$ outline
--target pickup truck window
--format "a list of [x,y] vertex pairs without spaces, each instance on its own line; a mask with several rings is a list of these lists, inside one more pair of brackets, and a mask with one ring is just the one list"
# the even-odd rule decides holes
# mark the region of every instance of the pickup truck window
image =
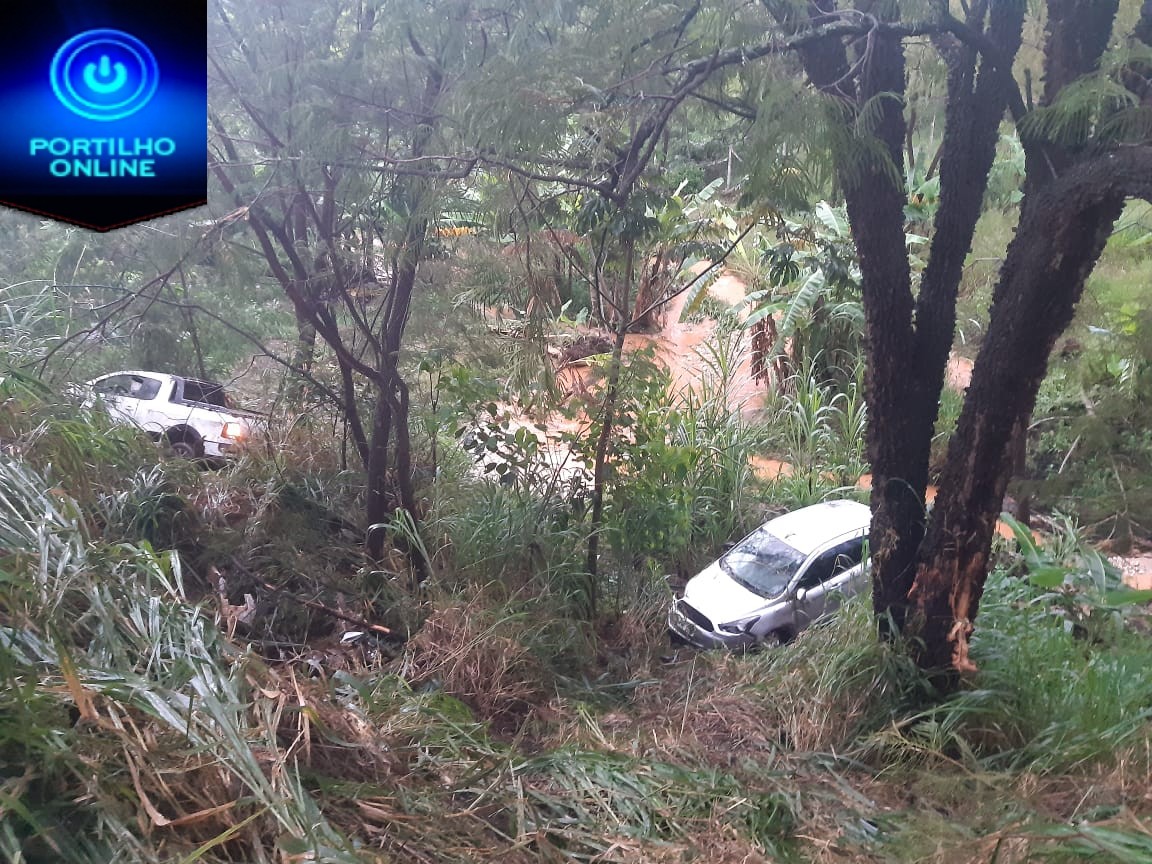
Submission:
[[[206,404],[222,408],[230,408],[221,385],[211,382],[200,381],[193,379],[184,379],[182,400],[186,402]],[[172,398],[176,398],[175,392]]]
[[159,380],[143,376],[129,375],[115,375],[98,382],[93,386],[96,392],[103,395],[126,396],[142,400],[150,400],[155,398],[159,391],[161,383]]

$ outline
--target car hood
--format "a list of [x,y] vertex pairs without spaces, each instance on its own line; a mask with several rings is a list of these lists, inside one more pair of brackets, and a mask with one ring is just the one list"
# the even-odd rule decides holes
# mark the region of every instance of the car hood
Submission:
[[770,605],[780,602],[780,598],[767,599],[743,587],[723,571],[717,561],[687,582],[684,592],[684,599],[693,607],[705,615],[716,625],[749,616]]

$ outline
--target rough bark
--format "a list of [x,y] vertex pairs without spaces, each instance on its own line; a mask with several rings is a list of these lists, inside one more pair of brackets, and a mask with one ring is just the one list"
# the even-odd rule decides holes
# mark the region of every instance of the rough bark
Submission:
[[[913,301],[904,235],[903,147],[906,134],[901,97],[905,90],[904,49],[898,38],[879,36],[863,50],[869,51],[858,80],[852,76],[848,52],[841,40],[824,40],[805,47],[800,53],[811,83],[834,100],[829,110],[840,114],[846,127],[853,123],[858,111],[869,99],[880,99],[881,118],[875,131],[889,164],[877,160],[849,169],[851,154],[835,154],[860,263],[865,314],[867,367],[865,389],[870,419],[866,451],[873,470],[871,546],[874,554],[873,603],[882,632],[903,626],[909,577],[923,530],[923,498],[927,480],[927,450],[917,467],[915,425],[909,420],[925,408],[907,403],[908,362],[913,353]],[[810,3],[809,14],[814,21],[834,10],[835,3]]]
[[[931,669],[951,667],[962,673],[972,668],[966,649],[988,569],[988,554],[996,521],[1012,470],[1010,446],[1014,430],[1031,415],[1053,343],[1070,322],[1085,282],[1122,207],[1123,199],[1118,197],[1072,214],[1043,218],[1035,215],[1020,228],[1005,265],[1001,284],[1016,294],[999,306],[977,360],[976,368],[958,426],[952,439],[921,564],[910,596],[923,620],[918,628],[920,666]],[[1041,254],[1054,247],[1062,250],[1060,255]]]
[[[1052,105],[1065,87],[1081,76],[1097,69],[1102,54],[1110,38],[1119,0],[1048,0],[1047,13],[1044,76],[1044,89],[1039,105],[1043,107]],[[1077,157],[1077,153],[1049,142],[1029,140],[1025,130],[1022,134],[1026,157],[1026,176],[1022,208],[1027,206],[1029,193],[1034,192],[1066,170]]]
[[[947,671],[941,682],[954,684],[955,674],[971,670],[969,642],[988,570],[988,556],[995,523],[1011,473],[1013,434],[1028,423],[1054,342],[1071,321],[1078,300],[1127,196],[1146,197],[1152,189],[1152,149],[1145,145],[1101,152],[1099,147],[1076,150],[1024,136],[1028,167],[1018,231],[1008,251],[993,298],[989,330],[974,367],[972,381],[953,439],[910,597],[915,606],[916,657],[923,668]],[[1097,3],[1049,0],[1043,104],[1052,105],[1064,87],[1097,68],[1110,35],[1117,4],[1114,0]]]
[[[409,314],[428,229],[428,219],[415,214],[410,219],[402,242],[393,259],[392,289],[385,304],[381,346],[376,379],[377,393],[366,478],[366,516],[369,526],[386,522],[395,508],[390,491],[389,474],[394,474],[399,505],[407,512],[413,525],[419,525],[420,515],[413,487],[409,422],[409,392],[399,368],[403,337]],[[401,193],[414,214],[426,205],[427,183],[422,179],[413,179]],[[384,535],[382,531],[372,531],[369,536],[367,552],[377,558],[383,551]],[[409,554],[410,562],[421,577],[426,563],[418,555]]]
[[971,386],[953,437],[911,595],[916,608],[917,659],[922,668],[969,671],[968,643],[983,591],[992,536],[1011,471],[1013,432],[1030,418],[1054,342],[1070,322],[1085,283],[1098,258],[1127,197],[1152,197],[1152,147],[1139,147],[1104,155],[1077,165],[1033,194],[1006,258],[994,296],[989,330],[976,361]]
[[[930,442],[954,328],[957,291],[977,221],[1005,107],[1019,117],[1023,105],[1007,72],[1020,44],[1024,3],[969,3],[964,24],[946,19],[934,42],[949,68],[945,131],[940,154],[941,195],[928,266],[914,300],[903,246],[903,184],[896,182],[906,140],[901,103],[887,96],[873,133],[897,170],[889,173],[840,154],[838,168],[861,265],[867,332],[869,431],[868,454],[873,466],[874,605],[883,631],[888,621],[914,639],[916,657],[924,669],[968,669],[967,641],[986,577],[991,537],[1010,474],[1013,432],[1027,425],[1054,341],[1067,325],[1126,195],[1141,194],[1152,173],[1141,147],[1102,155],[1099,146],[1078,152],[1044,141],[1025,141],[1028,171],[1019,229],[1010,248],[994,298],[990,329],[975,366],[973,381],[949,454],[931,522],[926,531],[923,505]],[[903,94],[903,53],[899,41],[879,31],[856,56],[837,38],[806,45],[800,53],[813,84],[848,108],[845,124],[851,124],[878,94]],[[1063,88],[1097,66],[1110,37],[1117,1],[1049,0],[1043,105],[1052,105]],[[809,3],[810,19],[828,18],[835,4]]]
[[[840,174],[861,266],[868,364],[865,387],[870,419],[867,449],[873,472],[871,544],[874,556],[873,585],[874,610],[882,633],[904,630],[925,525],[925,503],[931,439],[955,324],[955,305],[963,265],[979,217],[985,182],[994,157],[999,125],[1009,98],[1004,77],[988,58],[978,62],[976,49],[945,33],[936,39],[949,70],[945,133],[939,154],[941,194],[929,264],[914,300],[904,243],[904,190],[902,161],[908,135],[899,98],[905,89],[902,45],[895,36],[878,36],[868,44],[858,81],[852,78],[849,54],[841,42],[829,39],[800,51],[811,83],[849,107],[848,122],[872,99],[881,99],[881,120],[875,132],[891,164],[848,170],[852,160],[839,158]],[[985,4],[974,4],[965,24],[1010,62],[1019,46],[1023,15],[1022,3],[995,3],[985,29]],[[833,5],[812,3],[809,10],[814,19],[833,10]]]
[[623,350],[628,329],[628,318],[622,315],[618,323],[609,368],[604,400],[601,408],[600,429],[595,449],[593,467],[593,487],[591,503],[591,524],[586,557],[587,583],[585,589],[587,610],[590,618],[597,614],[599,593],[598,562],[599,541],[602,528],[607,468],[616,416],[616,407],[621,376],[623,369]]
[[[394,475],[400,505],[408,515],[412,526],[420,525],[421,517],[414,493],[409,422],[409,391],[399,368],[404,333],[408,321],[420,263],[423,258],[429,227],[428,211],[437,192],[430,177],[409,175],[397,178],[393,196],[396,209],[407,215],[403,235],[392,257],[390,290],[383,309],[376,372],[373,378],[377,391],[366,479],[366,518],[370,526],[385,523],[396,508],[390,496],[390,472]],[[420,106],[420,121],[415,129],[409,151],[410,158],[418,160],[425,156],[432,141],[433,129],[431,124],[444,87],[443,73],[437,61],[428,57],[414,39],[410,39],[413,50],[425,62],[426,74]],[[369,532],[366,550],[371,557],[379,557],[383,552],[385,536],[383,530]],[[426,562],[415,549],[407,548],[409,562],[420,579],[425,576]]]
[[[895,449],[883,475],[890,487],[897,478],[899,488],[886,490],[894,525],[884,519],[879,529],[896,535],[893,555],[879,559],[874,573],[876,614],[888,613],[903,631],[925,529],[925,499],[932,437],[956,323],[956,304],[965,259],[971,246],[1009,95],[1003,79],[987,57],[979,62],[975,48],[943,36],[936,44],[948,67],[945,127],[938,158],[941,199],[934,223],[929,259],[916,300],[911,356],[902,381],[894,382],[904,396],[876,407],[888,413],[870,413],[875,435],[889,437],[889,427],[902,423]],[[985,36],[1008,63],[1020,47],[1024,12],[1023,3],[993,3]],[[976,3],[966,23],[971,28],[983,28]]]

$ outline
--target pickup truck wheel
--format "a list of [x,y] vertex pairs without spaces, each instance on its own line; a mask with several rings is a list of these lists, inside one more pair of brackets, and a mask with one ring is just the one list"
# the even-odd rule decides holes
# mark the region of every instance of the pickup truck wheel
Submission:
[[182,441],[170,442],[170,448],[172,455],[179,458],[192,459],[196,458],[196,448],[192,443],[181,440]]
[[204,456],[203,444],[198,437],[188,430],[176,430],[165,435],[168,451],[173,457],[193,460],[198,459]]

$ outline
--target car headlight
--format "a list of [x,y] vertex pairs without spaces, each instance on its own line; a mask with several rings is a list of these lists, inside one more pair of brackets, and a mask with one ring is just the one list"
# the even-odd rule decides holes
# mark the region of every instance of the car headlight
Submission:
[[742,634],[748,634],[753,626],[761,619],[760,614],[745,618],[719,624],[719,629],[724,632],[737,635]]

